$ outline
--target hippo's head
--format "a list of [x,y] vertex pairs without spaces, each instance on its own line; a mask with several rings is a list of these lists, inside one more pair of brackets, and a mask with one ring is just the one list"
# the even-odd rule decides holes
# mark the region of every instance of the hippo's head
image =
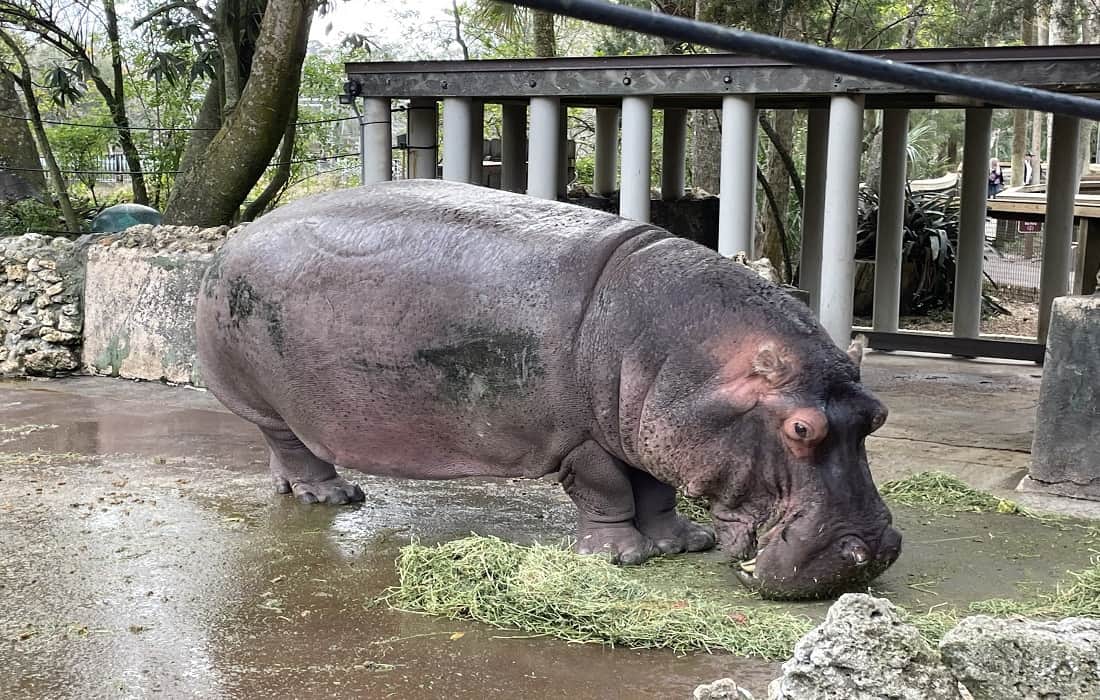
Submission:
[[891,525],[891,515],[871,481],[864,439],[885,422],[888,409],[861,384],[858,366],[863,347],[854,347],[845,354],[816,329],[797,336],[768,331],[718,339],[675,353],[664,361],[644,402],[634,449],[640,464],[661,480],[678,485],[686,494],[709,499],[720,547],[733,559],[737,577],[746,585],[772,598],[808,598],[829,596],[866,584],[889,567],[900,554],[901,536]]

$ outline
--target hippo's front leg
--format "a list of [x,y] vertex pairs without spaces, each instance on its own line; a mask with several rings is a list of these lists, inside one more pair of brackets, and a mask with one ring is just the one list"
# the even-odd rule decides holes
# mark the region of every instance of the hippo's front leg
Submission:
[[655,543],[640,532],[635,525],[635,500],[629,473],[632,469],[605,451],[594,442],[588,441],[575,448],[562,462],[562,486],[578,508],[578,535],[576,549],[580,554],[608,553],[614,563],[639,564],[661,553]]
[[635,520],[638,530],[655,542],[660,552],[665,554],[708,550],[715,545],[716,538],[713,530],[681,516],[676,510],[676,490],[643,471],[635,469],[629,472],[635,500]]

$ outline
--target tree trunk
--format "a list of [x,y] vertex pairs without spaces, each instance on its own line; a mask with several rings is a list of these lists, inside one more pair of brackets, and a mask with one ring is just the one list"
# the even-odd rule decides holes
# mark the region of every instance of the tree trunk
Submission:
[[215,76],[210,82],[193,126],[196,130],[191,132],[180,160],[179,170],[186,173],[204,153],[222,124],[222,106],[224,98],[220,76]]
[[17,76],[9,71],[9,75],[20,88],[23,94],[25,105],[25,112],[29,115],[39,151],[47,163],[48,173],[58,197],[58,202],[67,226],[70,231],[75,233],[80,231],[80,221],[73,208],[67,190],[67,184],[55,158],[47,138],[34,91],[30,68],[22,49],[14,39],[5,32],[0,29],[0,40],[8,46],[19,65],[21,73]]
[[765,178],[772,197],[764,222],[762,248],[763,255],[769,258],[777,270],[784,269],[785,260],[783,254],[788,221],[787,216],[791,187],[787,164],[784,160],[782,151],[789,152],[794,132],[794,111],[789,109],[775,110],[773,121],[774,130],[779,140],[778,146],[769,141],[767,149],[767,162]]
[[555,57],[557,53],[554,20],[554,15],[544,11],[534,10],[533,15],[533,28],[535,56],[542,58]]
[[277,156],[278,165],[269,183],[256,199],[247,206],[241,217],[241,221],[251,221],[263,214],[276,199],[283,190],[289,180],[292,168],[292,162],[296,135],[297,105],[295,104],[285,129],[282,141]]
[[125,86],[115,0],[103,0],[108,37],[111,49],[111,59],[113,79],[112,99],[108,103],[114,122],[118,129],[119,142],[125,156],[131,179],[134,201],[139,204],[148,205],[149,198],[139,155],[133,140],[125,104]]
[[[28,198],[46,202],[46,183],[41,168],[38,152],[28,122],[21,119],[2,119],[0,123],[0,203],[16,201]],[[23,115],[25,111],[18,95],[14,76],[0,67],[0,113],[14,116]]]
[[720,130],[720,110],[692,110],[691,115],[692,145],[691,180],[692,186],[711,194],[719,193],[720,183],[721,134]]
[[310,25],[315,7],[313,0],[269,0],[263,19],[249,77],[236,108],[226,120],[200,158],[178,177],[165,212],[165,221],[169,223],[213,226],[229,223],[235,218],[242,203],[263,172],[282,139],[293,106],[296,102]]

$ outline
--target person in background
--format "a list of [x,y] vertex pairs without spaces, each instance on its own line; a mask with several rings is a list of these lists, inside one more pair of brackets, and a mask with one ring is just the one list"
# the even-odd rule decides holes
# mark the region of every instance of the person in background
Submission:
[[990,159],[990,167],[988,175],[988,197],[993,198],[1004,189],[1004,179],[1002,169],[997,158]]

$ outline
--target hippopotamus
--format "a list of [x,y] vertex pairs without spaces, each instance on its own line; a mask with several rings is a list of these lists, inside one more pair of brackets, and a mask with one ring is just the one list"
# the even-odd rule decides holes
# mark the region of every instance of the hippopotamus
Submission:
[[[578,508],[576,551],[605,554],[619,564],[637,564],[657,555],[705,550],[719,543],[741,582],[769,597],[824,597],[867,583],[895,562],[902,540],[870,476],[864,440],[886,420],[887,408],[860,382],[859,351],[838,348],[802,302],[719,253],[652,225],[569,204],[439,180],[410,180],[329,192],[297,200],[254,221],[229,239],[215,256],[202,283],[196,308],[198,353],[208,389],[232,412],[257,426],[269,449],[274,488],[308,503],[343,504],[364,501],[364,491],[338,474],[334,465],[375,475],[416,479],[475,477],[554,478]],[[676,512],[677,490],[710,503],[714,529],[694,523]]]

